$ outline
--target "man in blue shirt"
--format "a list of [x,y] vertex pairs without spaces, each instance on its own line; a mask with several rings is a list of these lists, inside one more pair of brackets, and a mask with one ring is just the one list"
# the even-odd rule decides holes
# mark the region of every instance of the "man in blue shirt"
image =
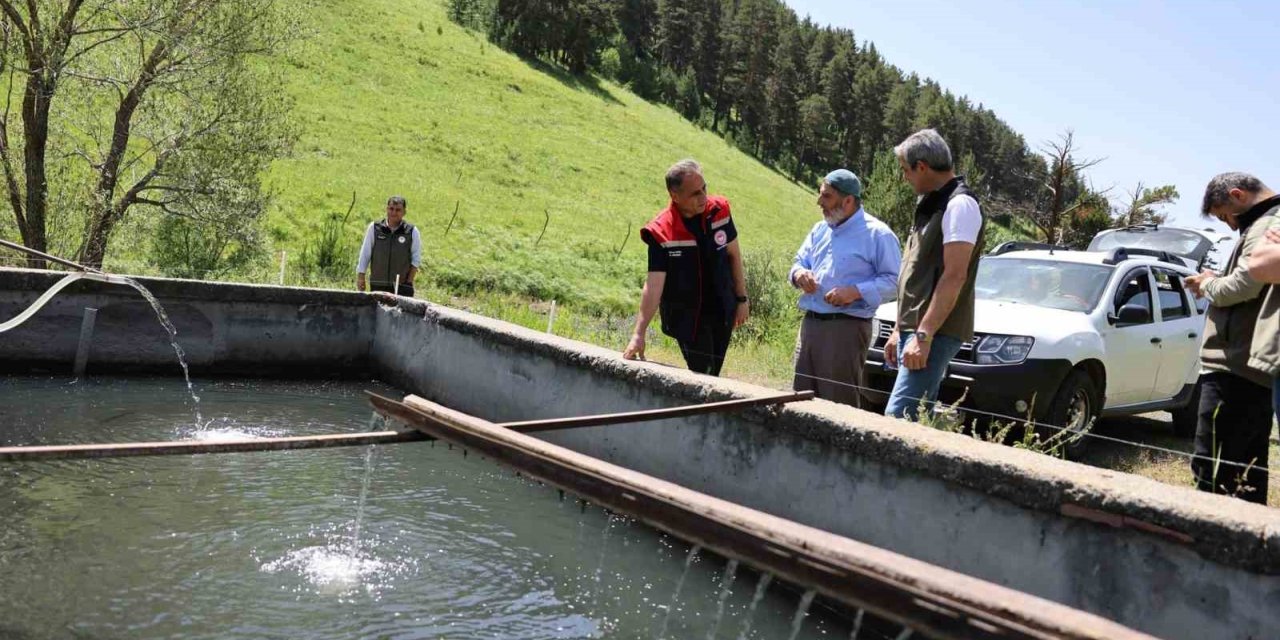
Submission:
[[824,178],[817,203],[822,210],[824,220],[815,224],[797,253],[789,277],[792,285],[803,290],[797,306],[805,312],[795,354],[795,376],[793,385],[796,390],[813,390],[818,397],[859,407],[862,403],[863,369],[867,351],[873,338],[870,321],[880,303],[894,300],[901,261],[900,242],[889,226],[862,210],[862,186],[856,175],[845,169],[837,169]]

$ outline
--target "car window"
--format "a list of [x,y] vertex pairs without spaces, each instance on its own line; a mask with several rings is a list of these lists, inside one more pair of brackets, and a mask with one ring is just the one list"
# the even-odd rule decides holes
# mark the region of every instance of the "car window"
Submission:
[[1067,311],[1088,312],[1098,307],[1114,268],[1107,266],[1038,259],[1000,258],[985,258],[980,261],[975,283],[975,294],[978,299],[1020,303]]
[[1138,305],[1144,307],[1150,314],[1153,308],[1152,306],[1150,280],[1146,268],[1140,268],[1132,271],[1125,275],[1116,293],[1114,311],[1117,315],[1124,305]]
[[1160,268],[1155,268],[1153,272],[1155,278],[1157,293],[1160,304],[1162,319],[1166,321],[1191,317],[1191,311],[1184,292],[1181,276],[1175,272]]

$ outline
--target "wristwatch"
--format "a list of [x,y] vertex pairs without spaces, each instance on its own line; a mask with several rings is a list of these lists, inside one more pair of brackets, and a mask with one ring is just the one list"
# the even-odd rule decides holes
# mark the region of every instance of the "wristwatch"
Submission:
[[917,331],[913,334],[915,339],[922,344],[931,344],[932,336],[928,332],[924,331]]
[[744,303],[748,302],[748,297],[744,295],[738,295],[740,296],[736,296],[736,302],[740,303]]

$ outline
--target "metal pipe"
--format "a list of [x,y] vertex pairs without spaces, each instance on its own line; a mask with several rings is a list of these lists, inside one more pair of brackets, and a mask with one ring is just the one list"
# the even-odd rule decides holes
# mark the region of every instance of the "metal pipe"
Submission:
[[40,460],[77,459],[226,453],[322,448],[423,441],[433,439],[419,432],[384,431],[363,433],[269,438],[249,438],[220,441],[182,441],[38,446],[0,447],[0,461],[9,462]]
[[103,274],[102,271],[51,255],[7,240],[0,239],[0,246],[11,248],[15,250],[37,256],[46,260],[91,273]]
[[[415,430],[266,438],[251,438],[217,441],[169,441],[98,444],[0,447],[0,462],[42,460],[202,454],[322,448],[425,441],[434,439]],[[657,420],[755,406],[784,403],[812,398],[813,393],[802,392],[662,409],[505,423],[500,426],[524,433]],[[366,391],[372,400],[395,401]]]
[[954,639],[1066,638],[1076,640],[1150,640],[1149,636],[1087,613],[707,495],[581,454],[413,396],[403,403],[379,397],[370,398],[379,412],[432,436],[473,451],[524,474],[725,556],[818,592],[854,608],[865,609],[933,638]]

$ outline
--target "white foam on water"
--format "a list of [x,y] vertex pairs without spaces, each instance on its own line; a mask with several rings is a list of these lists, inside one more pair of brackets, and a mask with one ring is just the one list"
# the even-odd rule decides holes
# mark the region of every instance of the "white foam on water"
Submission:
[[357,553],[352,553],[349,546],[312,546],[291,551],[283,557],[264,564],[260,567],[261,571],[268,573],[292,572],[298,574],[323,594],[344,594],[357,590],[363,586],[370,590],[376,586],[377,579],[395,573],[396,567],[389,563]]
[[260,438],[265,436],[259,434],[244,430],[233,428],[223,429],[199,430],[190,433],[191,439],[208,442],[219,442]]

